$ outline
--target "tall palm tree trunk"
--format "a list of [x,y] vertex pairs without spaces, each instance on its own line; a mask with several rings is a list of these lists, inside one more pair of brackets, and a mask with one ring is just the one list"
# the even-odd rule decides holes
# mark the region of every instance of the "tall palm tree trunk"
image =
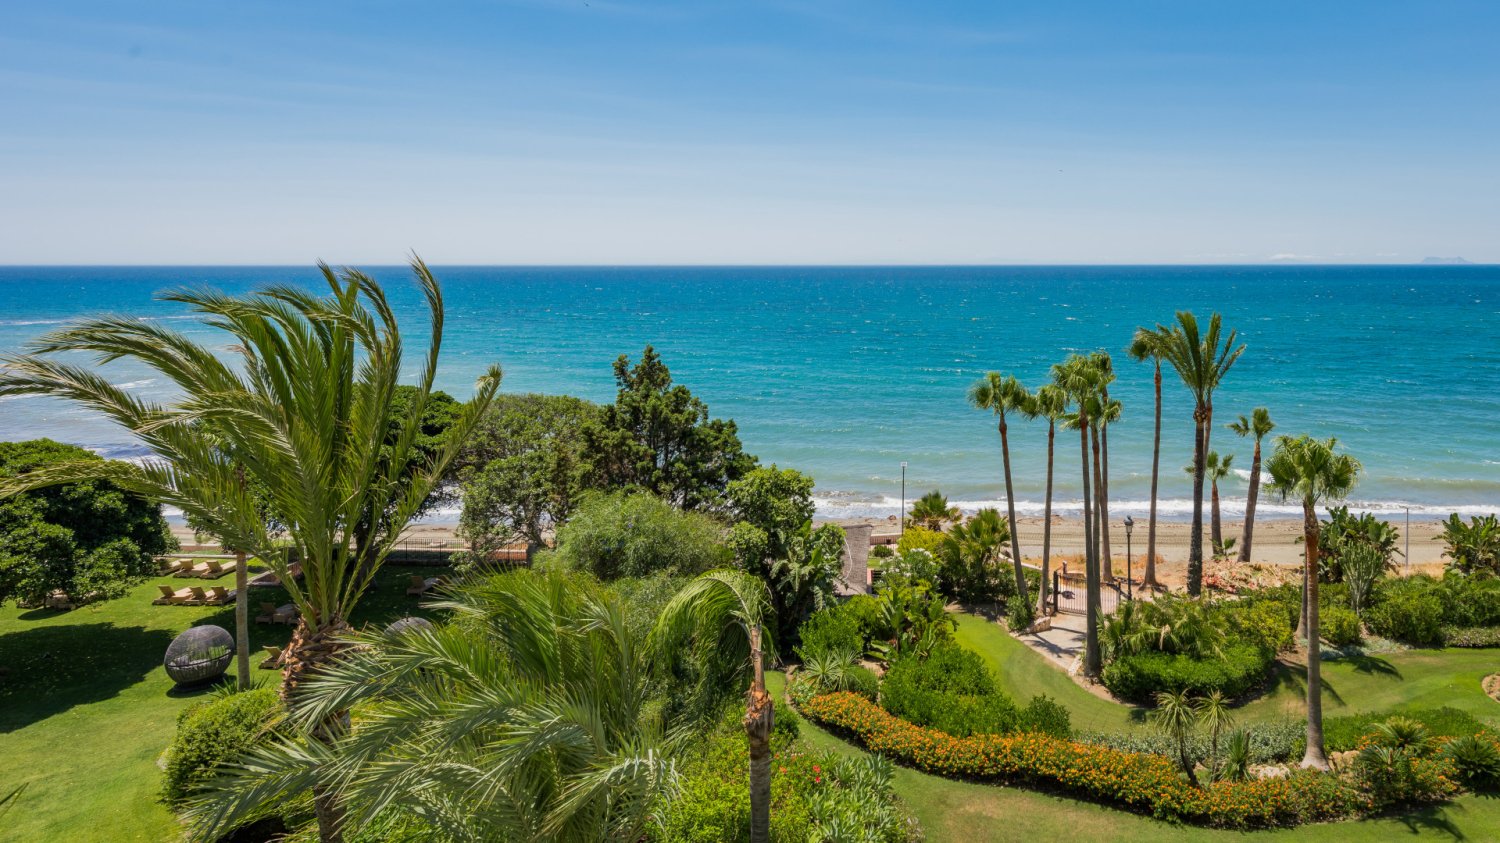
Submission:
[[1049,420],[1046,485],[1044,504],[1044,518],[1041,574],[1037,615],[1040,617],[1045,613],[1047,601],[1050,572],[1050,548],[1055,435],[1055,420]]
[[1192,596],[1199,596],[1202,590],[1203,568],[1203,489],[1205,477],[1205,456],[1206,456],[1204,423],[1205,415],[1200,407],[1195,413],[1195,433],[1193,487],[1193,513],[1191,526],[1188,568],[1188,593]]
[[235,622],[237,681],[237,689],[243,691],[249,689],[251,684],[250,662],[248,636],[248,579],[246,569],[247,554],[243,551],[236,551],[235,584]]
[[1149,518],[1148,523],[1148,542],[1143,585],[1157,587],[1156,566],[1157,507],[1162,415],[1162,379],[1160,359],[1156,357],[1154,377],[1155,399],[1155,421]]
[[751,652],[754,674],[747,698],[746,712],[743,721],[749,745],[749,777],[751,806],[750,843],[769,843],[771,787],[771,738],[773,727],[774,707],[765,687],[760,640],[761,632],[759,625],[751,626]]
[[1304,501],[1304,538],[1308,563],[1305,567],[1307,628],[1307,716],[1306,752],[1300,766],[1326,770],[1329,766],[1325,753],[1322,716],[1321,665],[1319,633],[1318,582],[1319,527],[1312,501]]
[[1080,443],[1082,467],[1085,540],[1086,608],[1085,674],[1092,677],[1098,676],[1101,668],[1101,658],[1098,634],[1099,620],[1097,608],[1099,604],[1099,573],[1094,543],[1090,494],[1089,427],[1086,416],[1080,414]]
[[1100,426],[1094,426],[1091,432],[1093,449],[1094,507],[1096,525],[1095,534],[1096,558],[1102,580],[1113,581],[1113,575],[1109,549],[1107,510],[1102,469]]
[[1251,550],[1254,522],[1260,479],[1262,459],[1261,440],[1258,436],[1255,442],[1252,463],[1241,544],[1237,560],[1245,564],[1251,561]]
[[[1099,475],[1100,479],[1096,495],[1096,505],[1100,512],[1102,555],[1102,575],[1105,580],[1113,582],[1115,578],[1112,567],[1112,552],[1109,507],[1109,473],[1108,424],[1101,424],[1099,432],[1100,445],[1099,466]],[[1109,403],[1108,392],[1106,387],[1101,392],[1103,403],[1107,408]]]
[[1222,555],[1223,551],[1223,543],[1221,521],[1220,497],[1216,478],[1211,483],[1211,540],[1215,556]]
[[[344,620],[335,616],[322,624],[305,616],[300,619],[287,648],[280,694],[285,703],[292,705],[299,686],[314,673],[334,661],[345,646],[339,640],[353,631]],[[343,843],[345,809],[336,790],[325,785],[313,787],[314,809],[321,843]],[[331,745],[348,727],[348,711],[336,713],[312,729],[312,738]]]
[[1008,445],[1008,427],[1002,410],[1000,415],[999,430],[1002,442],[1002,452],[1010,534],[1010,540],[1016,587],[1016,595],[1020,605],[1024,607],[1029,602],[1019,546],[1018,527],[1015,512],[1011,467]]

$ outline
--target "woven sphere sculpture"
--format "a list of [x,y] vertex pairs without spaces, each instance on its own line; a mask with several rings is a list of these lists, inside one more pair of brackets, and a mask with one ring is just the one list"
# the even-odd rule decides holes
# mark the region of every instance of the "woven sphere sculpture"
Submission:
[[189,684],[205,682],[223,675],[233,660],[235,643],[232,635],[225,629],[212,625],[201,625],[190,628],[174,638],[167,649],[164,659],[164,666],[169,677],[179,684]]
[[385,628],[386,634],[397,635],[417,630],[430,630],[434,628],[432,623],[424,618],[409,616],[397,620]]

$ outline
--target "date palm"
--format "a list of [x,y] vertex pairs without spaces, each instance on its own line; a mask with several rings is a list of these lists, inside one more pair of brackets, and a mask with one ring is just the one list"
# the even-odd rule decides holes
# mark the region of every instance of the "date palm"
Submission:
[[1029,603],[1019,544],[1008,442],[1007,413],[1023,413],[1032,396],[1014,376],[990,372],[970,387],[968,394],[969,403],[976,408],[991,410],[996,416],[1001,443],[1011,554],[1019,605],[1028,607]]
[[712,571],[699,576],[676,594],[659,615],[651,635],[650,646],[654,658],[663,664],[685,651],[700,664],[728,666],[728,671],[700,671],[703,682],[708,688],[748,684],[745,713],[742,720],[749,746],[749,782],[751,807],[750,840],[754,843],[768,843],[770,834],[771,741],[774,713],[773,704],[764,684],[764,661],[775,649],[766,630],[774,624],[769,597],[762,579],[738,571]]
[[1044,517],[1041,574],[1037,607],[1038,617],[1045,612],[1050,574],[1050,561],[1055,442],[1057,422],[1066,415],[1067,395],[1056,384],[1045,384],[1036,391],[1023,409],[1023,413],[1030,419],[1044,418],[1048,421],[1046,487],[1044,501]]
[[1206,331],[1201,331],[1197,319],[1191,312],[1179,311],[1176,315],[1177,323],[1174,327],[1158,326],[1157,330],[1169,338],[1161,348],[1161,355],[1175,370],[1194,398],[1193,512],[1188,563],[1188,592],[1195,596],[1201,594],[1203,575],[1203,491],[1213,412],[1212,395],[1246,347],[1242,344],[1236,346],[1237,332],[1233,330],[1223,334],[1222,317],[1216,313],[1211,316]]
[[937,489],[925,494],[913,502],[909,517],[912,525],[936,531],[942,531],[947,524],[961,520],[963,514],[958,507],[950,506],[946,497]]
[[1305,435],[1297,438],[1286,436],[1278,437],[1275,449],[1268,463],[1272,489],[1284,500],[1298,500],[1303,507],[1305,562],[1303,575],[1307,644],[1307,728],[1306,751],[1301,766],[1326,770],[1329,766],[1324,750],[1319,629],[1318,584],[1319,523],[1316,510],[1317,505],[1346,498],[1355,485],[1361,466],[1353,456],[1337,452],[1337,439],[1317,440]]
[[1239,549],[1238,562],[1251,562],[1253,531],[1262,464],[1262,441],[1276,427],[1266,407],[1256,407],[1249,418],[1243,415],[1227,426],[1240,437],[1254,436],[1254,447],[1242,538]]
[[1091,464],[1089,455],[1090,405],[1097,401],[1099,375],[1088,357],[1074,353],[1062,364],[1055,364],[1051,370],[1053,382],[1077,409],[1063,418],[1065,428],[1079,430],[1080,444],[1086,587],[1086,616],[1084,670],[1089,677],[1097,677],[1102,666],[1099,638],[1100,610],[1100,581],[1092,499]]
[[[654,806],[674,787],[676,745],[652,701],[648,656],[621,601],[584,577],[520,571],[489,576],[459,588],[435,607],[451,611],[451,621],[434,628],[389,632],[369,631],[349,636],[358,649],[305,682],[289,725],[246,756],[188,808],[187,817],[195,840],[211,840],[268,811],[275,811],[318,782],[323,758],[331,759],[351,829],[393,819],[415,825],[423,834],[402,839],[557,841],[639,840],[645,835]],[[308,736],[322,720],[358,706],[358,724],[325,747]]]
[[[113,421],[149,448],[151,456],[137,464],[103,461],[58,466],[26,476],[30,487],[97,477],[182,510],[191,522],[238,550],[259,556],[281,578],[301,616],[285,655],[281,694],[295,705],[298,687],[344,652],[349,615],[411,518],[421,508],[500,384],[500,370],[493,366],[477,381],[475,395],[454,423],[447,445],[411,471],[423,413],[434,386],[445,314],[439,284],[425,265],[415,258],[411,266],[430,313],[430,336],[415,392],[402,415],[393,418],[389,410],[402,370],[404,344],[382,287],[362,272],[321,267],[328,296],[278,284],[241,297],[206,289],[168,293],[163,299],[185,305],[208,325],[231,335],[240,366],[232,366],[206,346],[160,324],[113,316],[88,320],[44,336],[26,356],[4,358],[0,394],[50,395],[81,404]],[[93,353],[102,363],[125,358],[143,364],[177,387],[182,396],[169,406],[140,401],[92,370],[58,360],[54,354]],[[314,787],[316,812],[323,841],[341,840],[343,823],[337,791],[332,783]],[[246,484],[269,491],[268,507],[283,523],[285,538],[273,538]],[[325,720],[315,735],[331,743],[344,727],[342,717]],[[385,520],[364,517],[384,509]],[[293,576],[292,564],[300,566],[302,581]],[[356,547],[367,548],[363,564]]]
[[1101,578],[1106,581],[1114,582],[1109,509],[1109,469],[1108,428],[1119,420],[1123,409],[1120,402],[1109,398],[1108,386],[1116,379],[1112,364],[1112,359],[1107,352],[1099,351],[1090,355],[1090,359],[1098,374],[1098,401],[1095,411],[1091,414],[1096,436],[1096,507],[1098,526],[1098,541],[1101,546],[1100,554]]
[[1170,340],[1170,331],[1159,326],[1155,328],[1138,327],[1128,350],[1128,354],[1137,361],[1151,360],[1153,367],[1153,376],[1155,401],[1153,451],[1146,559],[1142,582],[1143,586],[1154,587],[1159,585],[1156,576],[1156,549],[1158,490],[1162,413],[1162,363],[1165,345]]

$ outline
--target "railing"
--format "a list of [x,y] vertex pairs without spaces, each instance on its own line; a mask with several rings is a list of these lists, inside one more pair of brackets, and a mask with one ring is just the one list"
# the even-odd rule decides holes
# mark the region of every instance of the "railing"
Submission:
[[[1088,611],[1086,578],[1078,575],[1063,575],[1059,572],[1054,572],[1052,587],[1052,612],[1081,615],[1087,615]],[[1100,612],[1105,615],[1112,614],[1119,606],[1121,602],[1129,599],[1117,583],[1101,583],[1099,595],[1100,599]]]

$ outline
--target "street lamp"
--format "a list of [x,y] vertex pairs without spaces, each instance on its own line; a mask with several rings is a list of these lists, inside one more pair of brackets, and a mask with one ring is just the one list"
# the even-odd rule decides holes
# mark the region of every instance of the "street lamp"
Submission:
[[1127,589],[1128,599],[1133,600],[1133,583],[1132,564],[1131,537],[1134,521],[1128,514],[1123,521],[1127,538]]
[[907,461],[900,461],[901,475],[901,502],[900,511],[898,515],[900,526],[899,534],[904,536],[905,516],[905,496],[906,474],[908,463]]

